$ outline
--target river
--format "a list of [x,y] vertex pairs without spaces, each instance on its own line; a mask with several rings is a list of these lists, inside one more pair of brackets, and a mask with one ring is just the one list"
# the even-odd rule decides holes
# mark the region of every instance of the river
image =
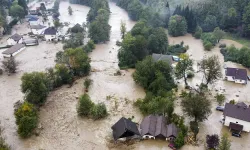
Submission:
[[[143,117],[138,110],[133,106],[133,102],[138,98],[143,98],[145,94],[144,90],[134,83],[132,76],[133,70],[131,69],[122,71],[122,76],[114,76],[114,73],[119,69],[117,55],[119,47],[116,46],[116,41],[121,39],[120,30],[120,23],[122,19],[125,22],[129,31],[136,22],[131,21],[125,11],[114,4],[110,2],[110,9],[111,13],[109,23],[112,27],[111,30],[110,41],[104,44],[98,44],[93,52],[90,53],[92,71],[89,77],[94,81],[89,90],[89,94],[92,100],[96,103],[102,102],[106,104],[109,114],[107,118],[97,121],[85,118],[80,118],[77,116],[76,107],[79,95],[83,94],[83,83],[84,79],[77,80],[71,88],[64,86],[49,94],[46,104],[40,109],[39,136],[33,136],[25,140],[21,140],[16,133],[15,119],[13,113],[13,104],[17,101],[23,99],[23,95],[20,91],[20,78],[24,72],[39,71],[44,71],[46,68],[54,66],[54,58],[57,51],[62,50],[62,44],[49,44],[42,42],[37,48],[33,47],[29,47],[24,51],[16,56],[17,60],[21,62],[17,74],[9,76],[5,74],[0,77],[0,109],[1,111],[0,116],[1,126],[5,128],[4,135],[13,150],[34,150],[43,149],[50,150],[87,149],[104,150],[109,149],[132,150],[130,149],[141,150],[147,149],[154,150],[169,150],[165,141],[155,141],[151,140],[139,142],[132,145],[113,144],[111,126],[121,117],[135,117],[134,122],[141,122]],[[193,38],[189,33],[188,35],[174,38],[169,36],[169,43],[174,44],[184,41],[184,45],[189,45],[188,53],[195,62],[199,61],[203,58],[215,54],[219,56],[222,66],[240,66],[230,62],[224,63],[223,58],[217,46],[210,52],[204,51],[201,41]],[[61,22],[81,23],[85,22],[89,8],[85,6],[69,4],[68,2],[61,2],[59,11],[61,15]],[[247,98],[249,95],[250,85],[238,85],[233,83],[222,81],[218,81],[212,88],[221,92],[226,89],[225,93],[228,100],[234,99],[247,102]],[[206,134],[216,133],[220,134],[228,131],[228,128],[223,127],[219,121],[223,113],[214,111],[217,103],[213,102],[213,114],[205,122],[201,124],[199,139],[204,140]],[[243,138],[230,137],[232,144],[232,149],[240,149],[245,150],[250,149],[249,135],[243,132]],[[202,75],[197,73],[194,79],[190,80],[189,84],[193,86],[202,81]],[[199,147],[194,147],[186,145],[181,149],[186,150],[198,150],[203,149],[203,145]],[[227,40],[222,40],[221,43],[226,43],[227,45],[234,44],[238,47],[243,46],[233,41]],[[67,9],[69,5],[72,7],[74,15],[69,17]],[[177,99],[175,113],[182,113]],[[16,30],[16,32],[23,32],[26,30]],[[183,83],[178,86],[183,89]],[[18,26],[15,28],[19,29],[24,26]],[[112,97],[107,100],[107,96]]]

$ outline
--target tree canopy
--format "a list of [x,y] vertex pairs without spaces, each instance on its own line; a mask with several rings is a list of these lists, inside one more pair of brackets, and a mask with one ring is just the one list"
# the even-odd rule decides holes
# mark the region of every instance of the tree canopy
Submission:
[[187,23],[185,18],[181,16],[177,15],[175,15],[171,17],[168,25],[169,34],[175,37],[177,36],[181,36],[186,34],[187,32]]

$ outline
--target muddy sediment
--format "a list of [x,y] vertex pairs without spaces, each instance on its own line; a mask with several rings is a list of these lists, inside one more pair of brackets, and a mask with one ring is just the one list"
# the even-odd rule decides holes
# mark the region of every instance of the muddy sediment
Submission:
[[[95,121],[91,119],[77,117],[76,107],[79,96],[84,92],[83,86],[84,78],[77,80],[70,89],[66,85],[50,93],[46,103],[40,110],[40,119],[38,131],[39,136],[33,136],[28,139],[24,140],[19,139],[16,130],[15,119],[13,113],[13,104],[17,101],[23,99],[23,95],[20,90],[20,78],[24,72],[43,71],[47,68],[55,65],[54,59],[56,52],[62,50],[62,43],[55,44],[43,42],[38,46],[28,47],[22,52],[15,57],[20,63],[18,73],[10,76],[4,75],[0,76],[0,118],[1,124],[5,129],[4,134],[7,141],[14,150],[34,150],[43,149],[50,150],[87,149],[104,150],[108,149],[119,150],[133,149],[137,150],[141,149],[158,150],[169,150],[165,141],[151,140],[133,143],[121,144],[114,144],[112,141],[112,131],[110,127],[121,117],[135,117],[135,122],[141,122],[143,117],[138,110],[133,106],[133,102],[138,98],[144,97],[145,93],[143,89],[134,83],[132,76],[134,70],[130,69],[121,71],[122,76],[113,76],[119,68],[117,55],[119,47],[116,46],[116,41],[121,39],[120,30],[120,23],[122,19],[125,22],[129,31],[136,22],[131,21],[125,11],[114,4],[110,2],[110,9],[111,13],[109,23],[112,27],[111,30],[110,41],[106,43],[97,45],[95,50],[89,54],[92,61],[91,63],[92,71],[89,77],[94,81],[89,90],[89,94],[94,103],[98,103],[102,102],[106,104],[109,113],[108,117],[102,120]],[[188,35],[174,38],[169,36],[169,44],[177,44],[184,40],[184,45],[189,45],[189,49],[187,53],[197,62],[203,58],[213,55],[218,55],[222,66],[235,67],[243,67],[230,62],[224,62],[223,57],[220,53],[218,46],[209,52],[204,51],[201,41],[193,38],[189,33]],[[233,99],[249,103],[248,99],[249,95],[250,85],[241,85],[221,80],[211,88],[226,95],[227,101]],[[61,2],[59,11],[61,15],[60,18],[62,22],[71,22],[71,24],[86,22],[86,18],[89,8],[81,5],[73,5],[66,2]],[[227,128],[219,122],[222,117],[222,112],[215,111],[216,103],[213,101],[213,112],[206,122],[200,124],[200,132],[197,137],[201,140],[204,140],[206,134],[210,134],[215,133],[220,135],[225,132],[229,133]],[[245,150],[250,149],[249,141],[250,137],[247,133],[243,133],[241,138],[229,137],[232,141],[232,149],[240,149]],[[190,86],[195,86],[202,81],[202,77],[201,73],[196,73],[195,78],[189,81]],[[28,32],[25,25],[18,25],[13,30],[17,32]],[[186,150],[198,150],[203,149],[203,145],[196,147],[186,145],[181,149]],[[243,46],[231,40],[221,40],[220,43],[233,44],[237,47]],[[70,4],[74,12],[74,17],[69,17],[67,8]],[[179,106],[179,102],[177,99],[175,112],[181,114],[181,110]],[[184,83],[180,80],[180,89],[184,88]],[[197,68],[195,62],[194,69]]]

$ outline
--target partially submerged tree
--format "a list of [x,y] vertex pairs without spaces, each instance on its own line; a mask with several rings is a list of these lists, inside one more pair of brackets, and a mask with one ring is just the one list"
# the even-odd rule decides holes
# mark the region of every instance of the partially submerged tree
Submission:
[[25,16],[25,12],[23,8],[24,7],[22,7],[19,5],[14,3],[11,7],[9,12],[11,16],[13,16],[15,18],[19,19],[19,20],[24,18]]
[[18,63],[15,59],[14,57],[11,57],[2,61],[3,67],[7,73],[8,72],[10,74],[15,73],[17,69]]
[[81,96],[78,103],[77,112],[79,116],[84,116],[86,117],[90,115],[91,114],[91,110],[94,106],[95,105],[91,100],[88,94],[85,94]]
[[190,121],[190,128],[191,130],[194,134],[194,138],[196,141],[197,136],[199,132],[199,129],[198,122],[192,121]]
[[219,137],[217,134],[211,134],[213,135],[208,135],[206,136],[206,140],[207,148],[210,150],[210,149],[215,150],[217,149],[219,145],[219,140],[220,142]]
[[171,35],[175,37],[185,35],[187,32],[187,23],[185,18],[181,16],[177,15],[175,15],[171,17],[169,23],[168,28],[170,36]]
[[215,97],[218,104],[218,105],[222,105],[224,102],[226,98],[225,99],[225,95],[221,94],[219,94],[217,93]]
[[126,32],[126,23],[122,21],[121,20],[120,32],[121,30],[122,40],[125,36]]
[[71,15],[73,14],[73,11],[70,5],[68,8],[68,14]]
[[231,144],[230,140],[228,139],[228,135],[227,134],[223,134],[223,135],[220,140],[220,144],[219,145],[218,150],[230,150]]
[[221,39],[225,36],[225,32],[218,27],[216,27],[213,32],[214,35],[217,40],[218,44],[219,43]]
[[211,84],[218,80],[218,79],[222,77],[221,68],[221,67],[218,56],[214,56],[216,55],[212,56],[202,60],[200,64],[200,67],[206,81],[205,85]]
[[201,122],[207,119],[208,117],[211,113],[211,101],[207,99],[207,97],[206,96],[199,93],[195,93],[189,92],[191,93],[188,93],[184,96],[183,97],[181,102],[181,106],[184,113],[186,115],[194,119],[195,122]]
[[185,83],[185,86],[188,87],[187,79],[187,75],[188,71],[192,71],[193,69],[193,62],[189,57],[189,56],[185,54],[181,54],[180,57],[181,59],[176,66],[175,70],[175,74],[177,78],[178,79],[179,79],[183,78]]

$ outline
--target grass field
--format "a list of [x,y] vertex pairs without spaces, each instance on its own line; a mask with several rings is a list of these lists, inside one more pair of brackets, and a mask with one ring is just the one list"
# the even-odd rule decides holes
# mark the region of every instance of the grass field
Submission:
[[230,33],[226,33],[225,39],[229,39],[237,42],[247,47],[250,47],[250,39],[248,39],[241,37],[235,35]]

